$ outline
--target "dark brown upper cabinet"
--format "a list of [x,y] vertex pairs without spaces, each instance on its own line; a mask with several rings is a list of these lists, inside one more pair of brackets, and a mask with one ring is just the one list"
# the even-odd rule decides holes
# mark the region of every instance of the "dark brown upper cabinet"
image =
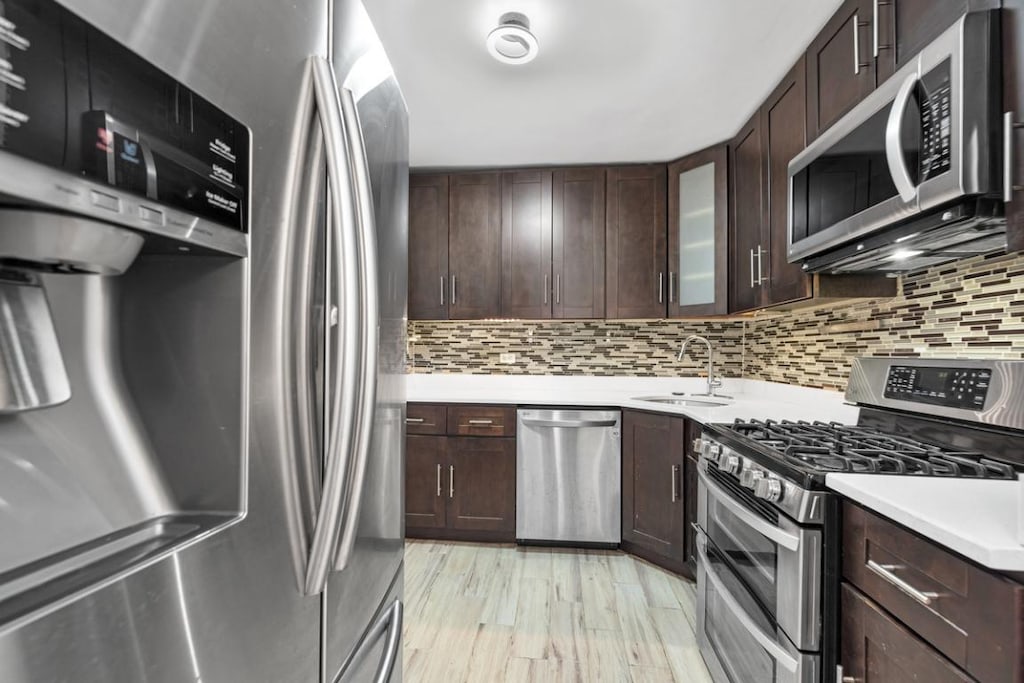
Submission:
[[552,314],[552,171],[511,171],[502,174],[502,219],[501,224],[502,252],[502,273],[501,316],[508,318],[528,318],[537,319],[550,318]]
[[873,11],[874,7],[872,0],[846,0],[811,43],[806,53],[807,94],[807,125],[808,139],[814,139],[872,91],[876,85],[876,71],[871,47]]
[[804,149],[806,141],[806,94],[805,61],[802,57],[771,94],[761,110],[764,152],[763,156],[767,202],[765,218],[768,241],[767,253],[761,256],[767,266],[766,306],[809,298],[812,294],[812,279],[802,269],[799,263],[791,264],[787,260],[788,240],[788,166],[791,160]]
[[741,129],[730,145],[729,171],[731,175],[730,190],[730,249],[729,284],[730,310],[735,313],[763,307],[766,298],[764,285],[767,281],[764,259],[767,252],[768,238],[764,226],[765,205],[762,120],[759,110]]
[[408,315],[410,319],[429,320],[444,320],[448,318],[448,233],[449,211],[449,182],[447,174],[417,174],[409,177],[409,236]]
[[664,318],[667,310],[667,241],[666,218],[667,171],[664,165],[610,167],[607,172],[606,258],[606,317],[610,319],[651,318]]
[[553,300],[551,317],[561,319],[603,318],[605,314],[605,260],[606,200],[605,169],[600,167],[557,169],[553,175],[552,251]]
[[728,148],[723,144],[694,153],[668,165],[668,277],[667,290],[668,316],[674,317],[726,314],[728,309]]
[[450,175],[449,224],[449,319],[472,319],[495,318],[501,315],[502,244],[501,233],[501,190],[499,173],[467,173]]

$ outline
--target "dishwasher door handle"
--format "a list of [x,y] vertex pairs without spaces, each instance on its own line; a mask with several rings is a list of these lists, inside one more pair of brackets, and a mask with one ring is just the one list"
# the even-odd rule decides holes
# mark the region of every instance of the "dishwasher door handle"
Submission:
[[617,426],[618,420],[613,419],[607,420],[547,420],[526,418],[522,418],[522,423],[525,425],[543,427],[574,428],[611,427]]

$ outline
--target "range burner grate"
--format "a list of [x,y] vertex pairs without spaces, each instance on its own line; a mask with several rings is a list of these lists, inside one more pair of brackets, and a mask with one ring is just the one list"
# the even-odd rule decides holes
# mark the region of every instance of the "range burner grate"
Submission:
[[913,475],[1007,479],[1016,479],[1016,472],[1012,465],[992,459],[984,453],[957,450],[887,433],[868,427],[823,422],[736,420],[729,429],[775,452],[778,456],[800,468],[824,472],[851,472],[905,474]]

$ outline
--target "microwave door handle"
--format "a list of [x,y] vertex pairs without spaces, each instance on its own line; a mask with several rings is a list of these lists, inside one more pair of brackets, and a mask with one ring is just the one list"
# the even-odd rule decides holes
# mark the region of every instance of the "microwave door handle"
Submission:
[[358,249],[356,231],[344,229],[354,211],[354,198],[348,176],[348,153],[334,73],[330,63],[321,56],[310,57],[313,79],[315,100],[323,134],[327,161],[330,210],[329,230],[334,248],[339,255],[337,304],[342,315],[335,334],[340,341],[335,368],[332,372],[325,448],[326,464],[321,502],[318,510],[303,588],[306,595],[314,595],[323,592],[330,571],[332,556],[337,546],[349,460],[352,449],[355,427],[353,410],[359,391],[358,374],[360,358],[361,315]]
[[885,133],[885,143],[887,164],[895,186],[902,200],[908,203],[914,200],[917,195],[917,189],[911,177],[903,155],[901,141],[901,132],[906,108],[918,79],[917,74],[909,74],[898,91],[888,118]]
[[707,540],[703,533],[699,530],[697,545],[699,559],[705,571],[705,575],[718,593],[722,603],[726,606],[740,624],[774,660],[791,673],[797,673],[800,663],[774,639],[760,628],[750,617],[736,599],[730,592],[714,568],[708,557],[706,550]]
[[722,505],[749,527],[783,548],[794,552],[798,550],[800,545],[800,537],[790,534],[762,519],[737,502],[726,492],[711,480],[703,471],[697,471],[700,481],[717,502]]

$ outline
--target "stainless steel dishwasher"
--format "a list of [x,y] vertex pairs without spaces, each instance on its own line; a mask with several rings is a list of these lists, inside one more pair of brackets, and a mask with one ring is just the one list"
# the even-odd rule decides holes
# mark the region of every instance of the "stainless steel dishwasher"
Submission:
[[582,410],[525,408],[517,412],[516,540],[521,543],[617,546],[621,540],[621,412],[617,410]]

